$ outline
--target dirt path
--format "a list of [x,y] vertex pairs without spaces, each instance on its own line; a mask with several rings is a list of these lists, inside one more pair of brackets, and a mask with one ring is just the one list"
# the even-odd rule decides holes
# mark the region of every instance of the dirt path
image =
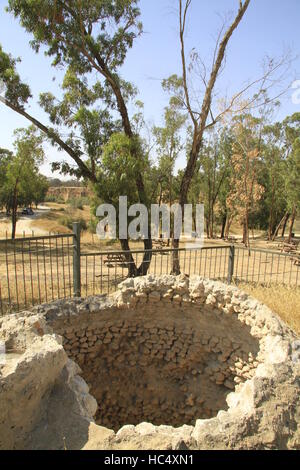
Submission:
[[[49,207],[43,206],[39,206],[38,209],[34,210],[34,216],[27,216],[19,214],[16,229],[16,236],[23,236],[24,232],[27,236],[31,235],[38,236],[48,235],[49,232],[36,226],[32,227],[32,223],[46,213],[50,211]],[[11,220],[7,217],[0,219],[0,238],[6,237],[6,231],[9,237],[10,236],[11,230]]]

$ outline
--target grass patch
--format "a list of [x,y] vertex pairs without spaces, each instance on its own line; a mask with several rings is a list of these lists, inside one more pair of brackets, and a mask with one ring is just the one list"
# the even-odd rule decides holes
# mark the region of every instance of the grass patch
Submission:
[[255,286],[247,284],[239,284],[239,287],[247,293],[266,305],[273,311],[279,315],[285,323],[289,325],[297,334],[300,334],[300,288],[277,285],[267,287],[259,286]]

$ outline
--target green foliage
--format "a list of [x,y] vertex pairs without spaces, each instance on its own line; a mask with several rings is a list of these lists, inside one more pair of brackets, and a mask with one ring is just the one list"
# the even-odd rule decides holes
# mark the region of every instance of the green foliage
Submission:
[[42,45],[46,46],[46,52],[49,56],[53,56],[55,65],[64,63],[79,66],[82,72],[89,71],[91,67],[82,48],[83,35],[85,46],[88,52],[99,56],[113,70],[122,65],[126,55],[127,49],[132,47],[134,39],[142,32],[142,24],[138,21],[140,12],[137,6],[137,0],[93,0],[77,1],[72,5],[67,1],[39,0],[8,0],[8,10],[21,20],[22,25],[28,32],[32,33],[34,38],[31,44],[37,52]]
[[80,197],[78,198],[70,198],[68,201],[68,205],[74,209],[84,210],[84,206],[88,206],[90,205],[90,201],[88,197]]
[[176,105],[171,101],[168,107],[165,108],[164,117],[164,127],[160,127],[154,126],[152,130],[155,142],[158,160],[158,164],[153,179],[155,185],[154,192],[156,199],[158,198],[160,202],[166,202],[172,204],[178,195],[178,191],[174,191],[175,187],[174,183],[175,179],[175,165],[180,153],[184,148],[184,144],[182,140],[181,132],[185,123],[187,118],[186,115],[181,113],[177,105]]
[[15,133],[16,138],[14,146],[15,148],[15,156],[7,152],[5,156],[0,157],[0,161],[2,165],[1,177],[2,181],[0,195],[0,204],[10,210],[15,205],[19,206],[42,202],[46,195],[48,188],[48,184],[46,178],[39,173],[39,165],[43,162],[44,154],[42,146],[42,139],[33,126],[26,129],[18,129]]
[[296,210],[300,211],[300,113],[296,113],[286,118],[283,123],[285,135],[285,145],[287,153],[285,173],[286,191],[288,207],[290,211]]
[[16,64],[20,59],[15,59],[10,55],[4,52],[2,47],[0,43],[0,79],[4,82],[5,88],[5,98],[13,104],[21,108],[26,104],[31,95],[29,87],[21,81],[20,77],[16,70]]
[[60,224],[66,227],[70,230],[74,229],[73,228],[73,224],[74,222],[78,222],[80,225],[81,230],[87,230],[87,224],[85,220],[86,219],[76,217],[76,218],[73,217],[69,215],[67,215],[59,218],[58,221]]
[[68,201],[68,205],[74,209],[84,210],[83,209],[83,203],[81,199],[81,198],[73,198]]
[[[128,197],[128,205],[138,202],[138,192],[136,182],[138,172],[146,172],[149,163],[143,153],[141,143],[138,138],[131,139],[122,133],[117,133],[112,135],[109,141],[103,148],[101,164],[97,172],[97,183],[95,186],[95,193],[101,201],[112,204],[117,208],[119,201],[119,196],[123,195]],[[138,153],[139,159],[135,158]]]
[[[134,86],[121,78],[118,71],[123,64],[128,50],[132,47],[134,41],[142,32],[142,26],[139,19],[140,12],[137,6],[139,0],[89,0],[72,2],[51,0],[9,0],[7,10],[20,20],[21,25],[33,37],[31,45],[36,53],[42,47],[47,55],[53,57],[53,65],[65,69],[65,74],[61,87],[64,94],[59,101],[50,93],[41,93],[39,103],[48,115],[53,128],[48,127],[46,133],[51,143],[61,150],[65,150],[76,162],[76,167],[61,159],[53,164],[53,169],[76,177],[87,176],[94,179],[97,167],[101,164],[102,147],[109,139],[112,133],[120,132],[122,127],[131,138],[132,131],[126,108],[127,102],[135,96],[136,90]],[[19,108],[26,104],[30,95],[30,90],[21,80],[15,69],[16,61],[1,50],[0,57],[0,76],[7,84],[7,100]],[[60,126],[70,131],[62,146]],[[121,114],[119,119],[116,115],[116,109]]]
[[60,196],[52,194],[47,194],[45,198],[45,202],[54,203],[62,204],[64,203],[64,199]]

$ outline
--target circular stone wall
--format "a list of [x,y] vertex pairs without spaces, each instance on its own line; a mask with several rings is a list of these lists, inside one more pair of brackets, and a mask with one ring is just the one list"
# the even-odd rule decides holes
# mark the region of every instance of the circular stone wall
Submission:
[[258,353],[259,347],[258,340],[250,335],[250,328],[242,323],[234,316],[221,316],[217,309],[207,306],[199,312],[199,308],[191,304],[153,302],[151,300],[146,303],[140,303],[121,312],[105,313],[95,322],[90,323],[81,321],[64,333],[64,347],[71,358],[78,362],[82,370],[82,376],[90,386],[90,391],[98,403],[96,422],[116,431],[126,424],[136,424],[147,421],[157,425],[165,424],[178,427],[184,424],[194,424],[197,418],[210,418],[217,415],[218,411],[227,408],[226,396],[238,384],[252,377],[259,360]]
[[95,419],[98,424],[117,431],[124,425],[136,425],[142,422],[150,422],[155,425],[166,425],[178,427],[184,424],[194,425],[197,419],[207,419],[216,416],[220,410],[228,409],[226,397],[237,386],[252,378],[258,365],[264,361],[264,348],[260,346],[260,340],[272,325],[272,318],[266,324],[253,304],[243,305],[248,296],[234,288],[198,278],[163,276],[159,278],[149,276],[145,278],[129,279],[123,282],[112,303],[100,311],[96,299],[89,304],[89,313],[84,311],[84,304],[80,304],[81,314],[72,316],[68,325],[60,320],[56,321],[53,329],[64,337],[63,345],[68,355],[82,368],[82,376],[90,387],[90,393],[97,399],[98,407]]
[[[284,448],[290,439],[290,447],[295,448],[300,445],[297,419],[300,415],[299,407],[295,406],[299,389],[299,342],[295,334],[268,309],[236,288],[197,277],[173,276],[147,277],[123,281],[115,295],[63,301],[36,307],[25,318],[36,314],[39,326],[43,321],[46,326],[38,327],[37,334],[43,337],[47,329],[62,337],[62,345],[69,358],[81,367],[80,374],[88,386],[78,377],[73,388],[85,396],[81,401],[90,403],[88,407],[100,429],[111,429],[108,448],[179,448],[182,444],[186,448],[270,448],[277,445]],[[97,401],[85,398],[88,391]],[[81,414],[86,405],[80,405]],[[39,440],[42,427],[36,435]]]

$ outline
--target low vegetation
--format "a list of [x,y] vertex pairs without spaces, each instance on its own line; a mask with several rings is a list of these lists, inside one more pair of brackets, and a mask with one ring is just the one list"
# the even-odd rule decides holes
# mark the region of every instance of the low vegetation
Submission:
[[294,331],[300,334],[300,288],[281,286],[283,285],[275,285],[267,287],[263,286],[257,286],[244,283],[246,284],[239,284],[239,287],[249,294],[265,304],[273,311],[279,315]]

